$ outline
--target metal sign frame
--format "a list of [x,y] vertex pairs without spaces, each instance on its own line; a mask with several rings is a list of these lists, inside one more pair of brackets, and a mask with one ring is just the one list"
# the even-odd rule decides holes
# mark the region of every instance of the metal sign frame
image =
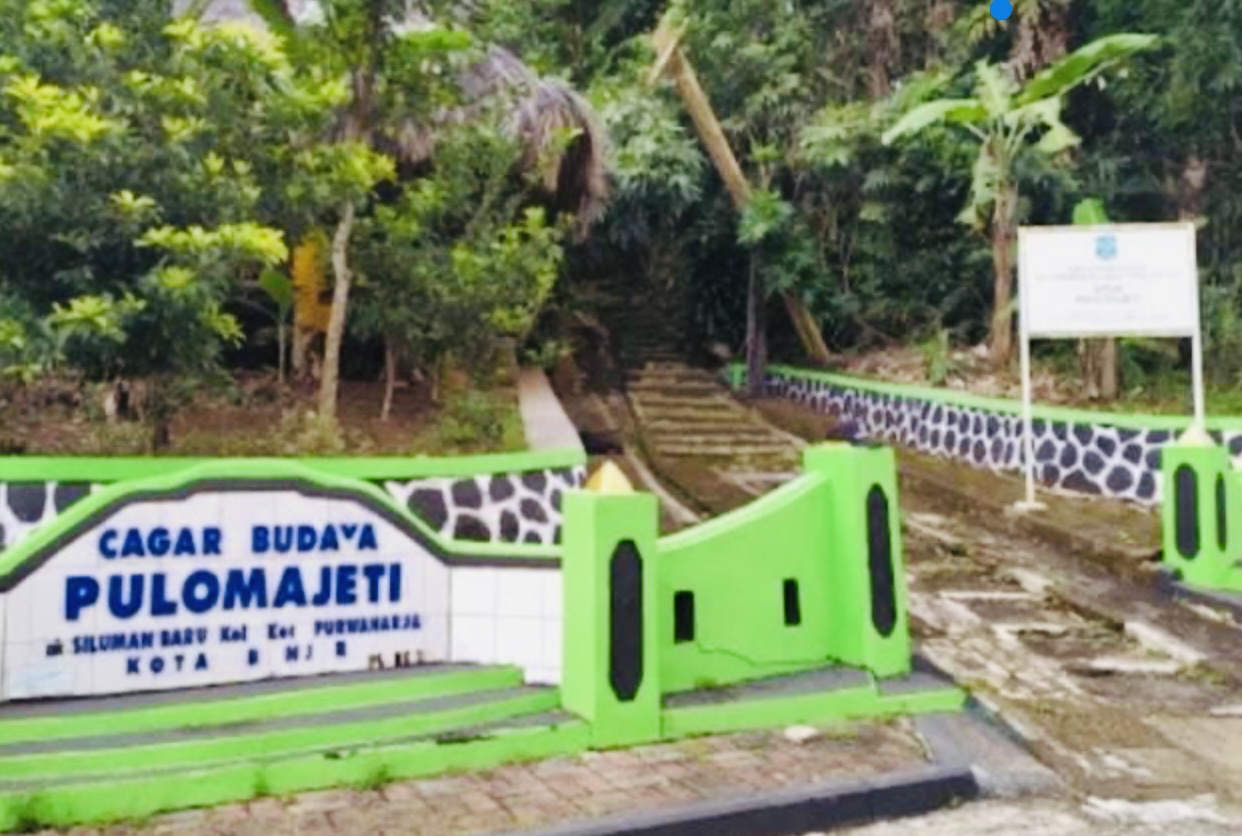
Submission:
[[[1044,339],[1101,339],[1138,336],[1156,338],[1190,338],[1192,342],[1192,371],[1193,426],[1203,430],[1206,424],[1201,315],[1195,229],[1191,222],[1024,226],[1018,228],[1018,307],[1022,396],[1023,440],[1026,486],[1025,500],[1017,505],[1027,509],[1043,507],[1035,499],[1033,420],[1033,398],[1031,374],[1030,341],[1032,337]],[[1043,330],[1033,334],[1030,329],[1028,301],[1029,293],[1028,284],[1029,270],[1023,270],[1033,249],[1033,239],[1050,232],[1062,233],[1070,231],[1085,235],[1174,229],[1189,232],[1187,257],[1191,265],[1194,326],[1189,332],[1176,328],[1126,332],[1116,331],[1085,333],[1072,330]]]

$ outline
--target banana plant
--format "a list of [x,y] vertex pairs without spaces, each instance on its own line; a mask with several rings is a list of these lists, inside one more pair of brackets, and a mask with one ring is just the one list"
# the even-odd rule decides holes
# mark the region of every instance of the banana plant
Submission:
[[969,98],[944,98],[918,104],[899,118],[881,137],[885,146],[940,124],[957,125],[971,134],[980,146],[973,169],[970,198],[959,219],[981,229],[990,226],[994,274],[993,318],[989,338],[992,357],[997,362],[1007,361],[1012,353],[1013,273],[1018,197],[1015,163],[1022,154],[1031,153],[1054,156],[1079,144],[1081,139],[1060,120],[1065,98],[1072,89],[1088,83],[1133,54],[1153,47],[1159,39],[1154,35],[1126,33],[1102,37],[1065,56],[1020,86],[1002,66],[981,61],[974,66],[974,96]]
[[290,278],[283,273],[269,267],[259,276],[258,285],[274,304],[276,309],[273,318],[277,328],[278,354],[278,379],[281,384],[285,382],[287,359],[288,326],[295,299],[293,284]]

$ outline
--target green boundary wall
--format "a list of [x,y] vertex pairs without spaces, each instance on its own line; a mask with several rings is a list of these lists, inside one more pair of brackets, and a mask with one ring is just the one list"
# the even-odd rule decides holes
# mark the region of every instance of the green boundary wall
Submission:
[[[874,441],[898,444],[921,452],[1000,472],[1020,472],[1024,466],[1023,421],[1018,400],[986,397],[939,388],[879,382],[851,376],[777,365],[768,369],[766,383],[769,394],[796,402],[818,412],[849,420],[858,434]],[[1160,458],[1162,449],[1190,426],[1191,416],[1119,414],[1036,404],[1032,418],[1036,481],[1062,490],[1106,496],[1151,506],[1159,503],[1162,492]],[[1209,435],[1236,455],[1242,454],[1242,417],[1218,417],[1208,421]],[[724,373],[732,387],[743,385],[745,369],[735,364]]]
[[[406,479],[468,476],[563,468],[586,465],[587,458],[583,449],[567,449],[450,457],[383,457],[326,457],[279,459],[274,461],[290,462],[334,476],[365,480]],[[27,481],[70,481],[106,483],[164,475],[220,461],[270,461],[264,458],[242,459],[155,457],[0,456],[0,482]]]
[[[569,491],[565,496],[565,535],[561,547],[460,543],[441,537],[377,486],[359,478],[298,462],[275,460],[220,460],[117,482],[84,498],[0,557],[0,577],[10,588],[65,541],[136,498],[177,495],[217,485],[284,488],[297,484],[352,497],[383,514],[450,563],[557,562],[562,573],[564,635],[561,688],[521,690],[521,673],[510,666],[415,678],[318,687],[224,700],[195,697],[149,709],[6,718],[0,711],[0,746],[55,741],[58,749],[0,756],[0,830],[107,822],[174,810],[345,785],[372,786],[386,781],[701,734],[961,709],[965,693],[939,680],[922,681],[912,668],[894,453],[888,449],[824,443],[805,451],[803,476],[748,506],[679,534],[658,537],[659,503],[652,494]],[[204,727],[220,729],[224,736],[82,749],[76,741],[100,735],[141,735]],[[412,707],[382,719],[333,721],[332,713],[398,703]],[[325,720],[287,731],[244,727],[268,718],[321,714]],[[485,693],[488,700],[455,706],[452,696]]]
[[[822,382],[846,389],[977,409],[992,413],[1020,416],[1022,411],[1021,402],[1016,399],[990,397],[938,387],[891,383],[855,376],[777,364],[768,368],[769,378],[775,376]],[[1069,408],[1035,403],[1033,407],[1034,418],[1073,424],[1096,424],[1142,430],[1186,430],[1191,416],[1137,414]],[[1208,417],[1208,429],[1242,432],[1242,417]],[[732,388],[741,388],[745,382],[745,365],[735,362],[726,371]]]

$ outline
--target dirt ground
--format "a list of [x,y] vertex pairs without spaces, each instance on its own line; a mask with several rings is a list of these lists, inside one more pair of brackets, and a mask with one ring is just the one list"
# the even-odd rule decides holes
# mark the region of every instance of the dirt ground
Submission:
[[[1107,544],[1110,550],[1117,553],[1112,559],[1123,573],[1135,576],[1150,574],[1155,568],[1154,559],[1160,547],[1159,517],[1155,510],[1102,498],[1079,494],[1059,495],[1043,491],[1039,499],[1049,507],[1040,517],[1056,528],[1074,533],[1079,540]],[[1003,514],[1005,507],[1024,497],[1024,485],[1019,473],[1004,474],[973,468],[932,456],[898,448],[897,453],[903,479],[917,480],[929,488],[941,483],[967,489],[974,500],[971,507],[958,509],[967,516]],[[755,402],[755,406],[767,420],[793,434],[810,441],[823,439],[834,424],[834,419],[783,399],[771,398]]]
[[[503,452],[523,449],[524,441],[515,386],[501,385],[484,392],[447,393],[435,404],[428,388],[410,384],[396,389],[390,417],[379,420],[384,388],[381,382],[343,381],[339,397],[339,433],[315,419],[315,392],[278,383],[272,374],[239,375],[232,383],[199,393],[176,417],[171,427],[171,446],[158,454],[198,456],[279,456],[360,454],[395,455]],[[103,391],[98,387],[78,388],[45,384],[31,389],[11,389],[0,395],[0,454],[49,455],[143,455],[151,453],[152,427],[142,419],[109,421],[105,416]]]
[[[896,346],[860,355],[839,355],[834,366],[834,371],[892,383],[940,387],[981,396],[1016,399],[1021,397],[1021,383],[1016,360],[1009,369],[996,369],[981,346],[970,349],[954,348],[933,363],[922,346]],[[1190,386],[1188,373],[1169,374],[1130,386],[1123,379],[1121,397],[1112,403],[1087,399],[1072,363],[1053,364],[1036,357],[1033,361],[1032,382],[1034,399],[1038,404],[1068,406],[1091,410],[1161,414],[1187,414],[1190,409]],[[1209,412],[1236,414],[1240,396],[1235,392],[1208,390]],[[941,373],[935,380],[930,373],[934,369]]]

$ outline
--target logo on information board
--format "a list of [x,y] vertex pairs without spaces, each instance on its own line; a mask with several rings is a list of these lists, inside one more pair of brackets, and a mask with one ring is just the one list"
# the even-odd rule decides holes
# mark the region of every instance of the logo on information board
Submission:
[[1118,251],[1116,237],[1113,235],[1102,235],[1096,238],[1096,255],[1102,260],[1110,260],[1116,257]]

